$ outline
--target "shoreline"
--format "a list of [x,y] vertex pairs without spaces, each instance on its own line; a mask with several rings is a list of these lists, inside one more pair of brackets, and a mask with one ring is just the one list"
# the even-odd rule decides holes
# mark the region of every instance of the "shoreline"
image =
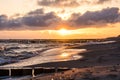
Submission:
[[[120,56],[119,48],[118,50],[120,42],[119,41],[117,42],[106,44],[99,44],[87,45],[74,47],[70,47],[70,48],[75,49],[80,49],[84,48],[88,50],[87,52],[82,53],[78,54],[83,56],[83,57],[82,59],[76,60],[67,61],[55,62],[45,63],[41,64],[33,65],[30,67],[34,66],[45,67],[43,66],[48,67],[52,67],[50,66],[57,67],[57,66],[64,67],[77,68],[81,67],[90,66],[100,65],[104,65],[115,64],[113,65],[118,64],[120,64],[119,60],[120,60],[118,56],[119,54]],[[112,55],[113,55],[115,56],[111,56]],[[111,58],[113,57],[113,59]]]
[[[118,66],[120,69],[120,61],[119,63],[120,57],[120,50],[119,52],[120,47],[120,43],[119,41],[117,42],[106,44],[100,44],[86,45],[74,47],[68,47],[68,49],[82,49],[84,48],[88,50],[89,51],[87,51],[83,53],[78,54],[84,57],[83,58],[78,60],[65,61],[57,62],[53,62],[40,64],[28,66],[24,66],[27,67],[64,67],[71,68],[70,72],[71,70],[72,72],[72,68],[81,70],[85,68],[87,69],[91,69],[90,70],[95,67],[102,67],[100,68],[106,67],[113,66],[111,67]],[[43,77],[39,76],[36,76],[35,78],[37,77],[38,79],[45,78],[41,80],[47,80],[47,77],[46,75],[41,76]],[[58,73],[52,73],[48,75],[48,76],[54,74],[60,74]],[[30,78],[26,78],[28,79],[24,79],[26,80],[30,80]],[[68,71],[63,71],[63,73],[67,72]],[[106,74],[109,75],[109,73]],[[34,80],[34,78],[33,76],[33,80]],[[72,75],[75,73],[71,74]],[[50,78],[48,79],[49,80],[50,80]]]

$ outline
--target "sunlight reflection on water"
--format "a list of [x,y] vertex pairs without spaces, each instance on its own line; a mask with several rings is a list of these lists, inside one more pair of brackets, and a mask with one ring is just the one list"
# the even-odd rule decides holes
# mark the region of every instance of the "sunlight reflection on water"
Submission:
[[40,55],[27,59],[19,61],[18,63],[9,64],[4,66],[5,67],[13,66],[11,67],[15,66],[14,67],[22,66],[26,66],[38,64],[52,62],[65,61],[72,60],[76,60],[82,58],[82,57],[79,53],[85,52],[87,50],[85,49],[69,49],[59,48],[55,48],[53,49],[47,50],[41,53],[40,54]]

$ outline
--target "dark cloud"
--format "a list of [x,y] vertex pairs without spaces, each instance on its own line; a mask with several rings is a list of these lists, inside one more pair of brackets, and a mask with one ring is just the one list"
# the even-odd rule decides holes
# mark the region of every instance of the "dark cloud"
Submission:
[[14,27],[13,28],[17,27],[16,28],[20,26],[22,26],[22,24],[21,19],[17,18],[18,19],[11,19],[6,22],[6,27],[10,28]]
[[9,18],[5,15],[0,15],[0,29],[12,29],[10,30],[17,29],[24,29],[26,26],[26,30],[28,28],[29,29],[42,28],[43,27],[48,28],[49,25],[49,27],[53,26],[53,27],[59,23],[61,22],[61,18],[60,18],[57,16],[56,15],[54,12],[44,13],[45,12],[41,9],[37,9],[37,10],[29,12],[29,13],[22,17],[14,18],[16,19],[12,18],[8,19]]
[[38,5],[42,6],[46,6],[57,7],[76,7],[80,5],[76,0],[38,0]]
[[22,23],[20,18],[14,19],[10,19],[5,15],[0,15],[0,27],[1,31],[3,29],[16,29],[20,28],[21,25],[22,27]]
[[[90,5],[102,4],[107,2],[111,2],[112,0],[38,0],[37,2],[39,6],[53,7],[61,8],[66,7],[71,7],[69,8],[74,7],[80,7],[81,5],[85,5],[92,4]],[[117,0],[114,0],[115,1]]]
[[117,20],[120,15],[119,12],[119,8],[107,8],[105,9],[104,9],[100,11],[91,12],[89,11],[85,13],[82,15],[78,13],[79,14],[73,14],[69,20],[68,21],[69,24],[71,24],[71,26],[78,26],[82,27],[83,25],[83,27],[93,25],[91,26],[96,25],[98,25],[96,26],[105,24],[110,23],[114,23],[119,21]]
[[5,15],[0,15],[0,30],[10,30],[19,29],[17,30],[24,29],[32,29],[30,30],[39,29],[55,29],[56,27],[57,26],[62,23],[64,24],[68,24],[69,26],[81,28],[83,27],[83,28],[92,26],[97,25],[98,27],[102,25],[105,25],[109,23],[114,24],[112,23],[120,22],[120,17],[119,8],[113,7],[115,8],[107,8],[99,11],[95,11],[93,12],[87,11],[86,13],[82,14],[79,13],[75,14],[75,13],[71,15],[71,16],[68,20],[64,21],[66,20],[61,20],[61,18],[59,17],[53,12],[44,13],[44,10],[42,9],[38,9],[34,11],[32,11],[23,16],[24,17],[9,18]]
[[42,9],[39,9],[32,11],[27,14],[28,15],[37,15],[44,14],[44,10]]
[[7,21],[7,16],[5,15],[0,15],[0,28],[5,26],[5,25]]
[[112,0],[98,0],[97,4],[103,4],[103,3],[111,1]]
[[23,17],[22,20],[24,24],[24,25],[31,26],[41,27],[45,27],[53,25],[60,22],[62,20],[58,17],[54,15],[56,14],[53,12],[49,12],[51,13],[38,14],[40,15],[36,14],[38,15],[34,14],[36,15],[31,14],[33,15],[28,15]]

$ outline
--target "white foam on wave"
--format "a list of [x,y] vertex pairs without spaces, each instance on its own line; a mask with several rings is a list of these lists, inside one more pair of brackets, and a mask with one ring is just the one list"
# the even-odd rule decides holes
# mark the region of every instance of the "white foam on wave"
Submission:
[[107,44],[117,42],[115,41],[104,41],[102,42],[92,42],[84,43],[88,45],[95,44]]
[[[61,61],[74,60],[82,58],[83,57],[77,54],[87,51],[85,50],[87,49],[71,49],[57,48],[53,48],[55,49],[50,49],[45,51],[34,57],[30,57],[32,58],[22,60],[17,63],[14,63],[2,66],[3,67],[19,67],[32,65],[44,63],[53,62]],[[61,56],[62,55],[64,56]]]

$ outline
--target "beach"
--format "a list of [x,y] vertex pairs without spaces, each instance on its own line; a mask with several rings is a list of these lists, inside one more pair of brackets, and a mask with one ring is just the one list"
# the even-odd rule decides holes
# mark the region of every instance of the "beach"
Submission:
[[[26,67],[33,67],[31,68],[39,67],[43,68],[47,67],[52,69],[53,68],[65,68],[63,67],[70,69],[65,71],[59,72],[52,72],[54,73],[49,72],[49,74],[43,74],[35,75],[35,77],[29,76],[29,78],[23,78],[23,80],[42,80],[72,80],[70,79],[74,77],[72,77],[70,76],[75,76],[73,75],[77,74],[79,75],[79,77],[75,77],[76,79],[72,79],[73,80],[85,80],[81,78],[83,78],[84,77],[80,75],[82,74],[84,74],[89,73],[92,69],[92,75],[90,72],[90,74],[92,78],[97,77],[95,76],[102,78],[99,76],[102,76],[104,80],[105,76],[107,76],[111,74],[118,76],[119,78],[119,72],[120,64],[119,59],[120,61],[120,50],[119,52],[120,46],[120,41],[107,41],[109,42],[92,43],[93,44],[81,45],[74,45],[62,48],[57,48],[51,49],[46,51],[41,54],[43,57],[43,55],[48,56],[47,58],[52,55],[51,59],[52,57],[53,59],[53,55],[57,55],[61,53],[62,52],[58,52],[62,50],[62,49],[66,49],[62,51],[65,52],[71,52],[72,58],[74,54],[76,55],[82,56],[81,58],[70,60],[68,59],[60,61],[60,60],[53,62],[48,62],[48,61],[43,63],[39,62],[40,60],[41,62],[42,58],[41,56],[37,56],[30,58],[24,60],[20,62],[8,64],[6,65],[1,66],[4,67],[18,67],[18,68],[22,66],[23,68]],[[96,70],[96,66],[97,67],[101,68],[104,71],[101,71],[97,68]],[[111,70],[112,68],[113,72],[107,72]],[[60,79],[60,77],[64,77],[64,79]],[[51,50],[53,52],[50,54]],[[114,70],[116,69],[116,66],[118,70]],[[113,74],[114,72],[115,71],[116,71],[115,74]],[[101,74],[99,74],[95,73],[97,72]],[[108,67],[108,69],[104,68],[107,67]],[[61,74],[61,73],[65,73],[66,74]],[[64,76],[67,75],[68,75],[68,77]],[[83,72],[79,72],[82,70]],[[101,75],[104,73],[105,75]],[[18,79],[15,80],[19,80],[19,77]],[[33,61],[33,62],[30,61],[34,60]],[[91,79],[86,79],[89,80]],[[118,79],[113,79],[116,80]],[[82,49],[82,53],[81,51]],[[95,70],[93,70],[94,68]],[[20,80],[22,80],[21,78]],[[103,79],[99,79],[101,80]],[[66,54],[65,55],[66,57]],[[67,78],[69,79],[66,79]]]
[[[88,45],[73,47],[70,48],[80,49],[78,48],[84,48],[88,50],[88,52],[80,53],[80,55],[85,56],[82,59],[69,61],[59,62],[46,63],[42,64],[34,65],[32,66],[47,67],[63,67],[74,68],[68,71],[66,71],[62,73],[61,72],[50,74],[46,76],[38,77],[32,79],[35,80],[119,80],[120,78],[120,74],[119,76],[120,70],[120,61],[119,63],[120,57],[120,50],[119,52],[120,46],[119,47],[120,42],[118,40],[117,42],[106,44],[100,44]],[[76,78],[75,76],[76,74]]]
[[83,57],[82,59],[69,61],[55,62],[49,63],[45,63],[36,65],[32,65],[32,66],[51,67],[51,66],[55,67],[59,66],[60,67],[64,67],[77,68],[81,67],[94,66],[105,65],[118,64],[120,63],[119,60],[120,59],[119,56],[120,58],[119,54],[120,56],[119,47],[120,42],[115,42],[113,43],[105,44],[101,44],[85,45],[83,46],[69,47],[73,49],[75,48],[76,49],[83,49],[83,48],[87,49],[87,52],[82,53],[78,54],[83,56]]

